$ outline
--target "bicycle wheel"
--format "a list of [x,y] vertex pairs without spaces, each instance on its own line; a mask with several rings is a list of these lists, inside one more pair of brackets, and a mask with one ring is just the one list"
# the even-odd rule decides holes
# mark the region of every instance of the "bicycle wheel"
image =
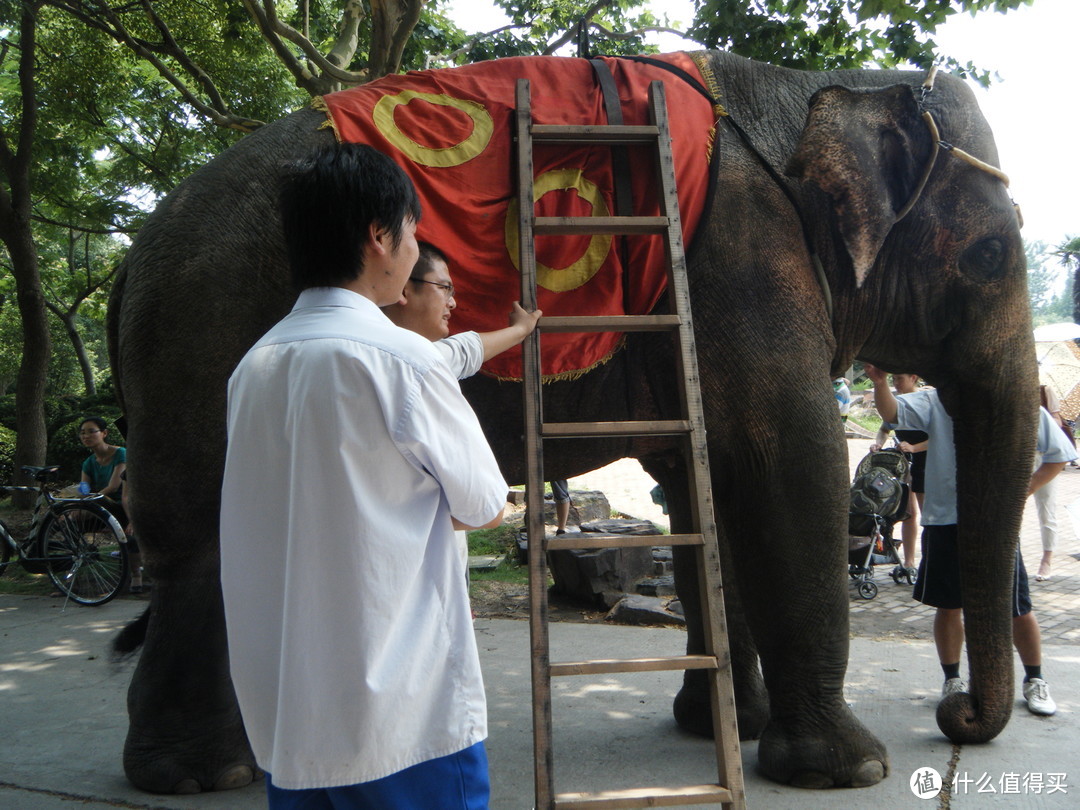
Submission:
[[86,503],[64,503],[52,507],[41,529],[41,556],[47,558],[47,572],[54,585],[75,602],[86,605],[101,605],[113,599],[122,589],[128,578],[128,555],[126,539],[117,521],[103,507]]

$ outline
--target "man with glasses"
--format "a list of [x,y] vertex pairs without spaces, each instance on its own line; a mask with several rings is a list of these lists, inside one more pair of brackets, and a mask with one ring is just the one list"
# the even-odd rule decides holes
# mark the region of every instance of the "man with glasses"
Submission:
[[453,374],[460,380],[476,373],[483,362],[520,343],[535,327],[542,311],[527,312],[515,301],[509,317],[509,325],[502,329],[484,333],[468,332],[450,335],[449,322],[453,311],[457,305],[454,286],[449,271],[447,257],[440,249],[427,242],[418,242],[419,256],[399,301],[382,309],[391,321],[432,341],[443,354]]

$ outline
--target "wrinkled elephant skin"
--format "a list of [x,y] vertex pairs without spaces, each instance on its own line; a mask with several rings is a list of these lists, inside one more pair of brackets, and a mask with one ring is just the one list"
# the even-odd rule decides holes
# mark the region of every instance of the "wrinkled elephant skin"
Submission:
[[[937,387],[956,422],[960,534],[971,670],[971,697],[941,705],[940,726],[953,740],[988,741],[1007,723],[1013,698],[1008,585],[1034,440],[1035,367],[1018,218],[1000,179],[945,152],[916,193],[935,146],[915,98],[923,75],[876,70],[805,74],[716,53],[711,56],[721,99],[766,160],[787,176],[773,178],[724,120],[718,122],[709,205],[687,256],[742,737],[759,739],[759,767],[774,780],[809,787],[866,785],[889,771],[885,748],[850,712],[842,695],[849,647],[846,554],[846,450],[830,382],[858,356],[893,372],[916,371]],[[279,166],[314,145],[331,141],[320,113],[304,109],[249,136],[188,179],[161,203],[129,250],[110,306],[110,349],[129,424],[132,509],[155,586],[145,646],[131,685],[125,770],[135,785],[162,792],[231,787],[257,773],[235,706],[225,653],[217,564],[219,489],[223,458],[225,380],[246,349],[293,303],[274,201]],[[636,334],[613,359],[580,379],[545,385],[545,418],[552,421],[672,418],[670,359],[660,338]],[[547,476],[565,478],[627,455],[637,457],[669,494],[673,532],[687,531],[690,517],[675,449],[659,441],[588,440],[545,450]],[[464,384],[510,480],[522,481],[520,387],[477,376]],[[992,137],[967,87],[941,75],[925,103],[945,139],[991,165],[998,162]],[[689,653],[703,648],[695,572],[679,552],[675,577],[687,614]],[[674,706],[680,724],[704,734],[704,680],[691,672]],[[807,243],[820,255],[824,280],[814,270]]]

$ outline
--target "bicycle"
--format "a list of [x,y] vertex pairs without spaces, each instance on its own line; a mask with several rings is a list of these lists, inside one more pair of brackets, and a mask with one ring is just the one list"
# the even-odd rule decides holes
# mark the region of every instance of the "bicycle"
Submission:
[[36,491],[38,495],[24,540],[16,541],[7,525],[0,519],[0,576],[10,563],[19,563],[28,573],[47,573],[52,583],[65,597],[83,605],[102,605],[121,592],[129,576],[127,539],[116,518],[100,503],[94,503],[103,496],[95,493],[73,498],[61,497],[50,491],[47,485],[55,479],[60,466],[24,466],[21,470],[38,482],[38,487],[18,486],[0,487],[9,491]]

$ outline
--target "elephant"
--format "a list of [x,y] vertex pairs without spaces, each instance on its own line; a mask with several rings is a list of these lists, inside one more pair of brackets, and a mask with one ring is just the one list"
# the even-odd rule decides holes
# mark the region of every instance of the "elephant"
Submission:
[[[847,706],[842,695],[849,648],[847,576],[847,454],[831,382],[858,358],[895,372],[916,371],[937,388],[956,424],[957,486],[971,691],[940,704],[938,726],[954,742],[990,741],[1006,725],[1012,708],[1010,581],[1034,443],[1036,374],[1018,210],[1008,195],[990,130],[965,82],[943,74],[929,88],[922,73],[878,70],[796,71],[709,50],[701,54],[729,118],[717,120],[705,208],[686,255],[721,561],[740,737],[758,740],[758,768],[776,782],[814,788],[870,785],[888,775],[888,752]],[[276,210],[276,180],[282,164],[333,137],[318,110],[302,109],[249,135],[188,178],[159,204],[129,247],[111,296],[108,320],[110,356],[127,421],[131,510],[154,584],[128,700],[130,723],[123,756],[127,778],[147,791],[180,793],[242,786],[258,776],[229,679],[218,564],[218,519],[227,377],[250,345],[287,312],[293,302]],[[545,384],[545,419],[603,421],[669,419],[679,405],[670,382],[670,345],[648,333],[628,335],[622,348],[586,374]],[[672,532],[690,532],[690,501],[677,446],[654,438],[595,438],[545,448],[545,477],[568,478],[625,457],[636,457],[667,493]],[[509,482],[523,482],[521,385],[480,374],[462,383]],[[705,677],[688,672],[672,708],[678,724],[709,735]],[[704,650],[692,555],[676,551],[676,585],[687,611],[687,652]]]

